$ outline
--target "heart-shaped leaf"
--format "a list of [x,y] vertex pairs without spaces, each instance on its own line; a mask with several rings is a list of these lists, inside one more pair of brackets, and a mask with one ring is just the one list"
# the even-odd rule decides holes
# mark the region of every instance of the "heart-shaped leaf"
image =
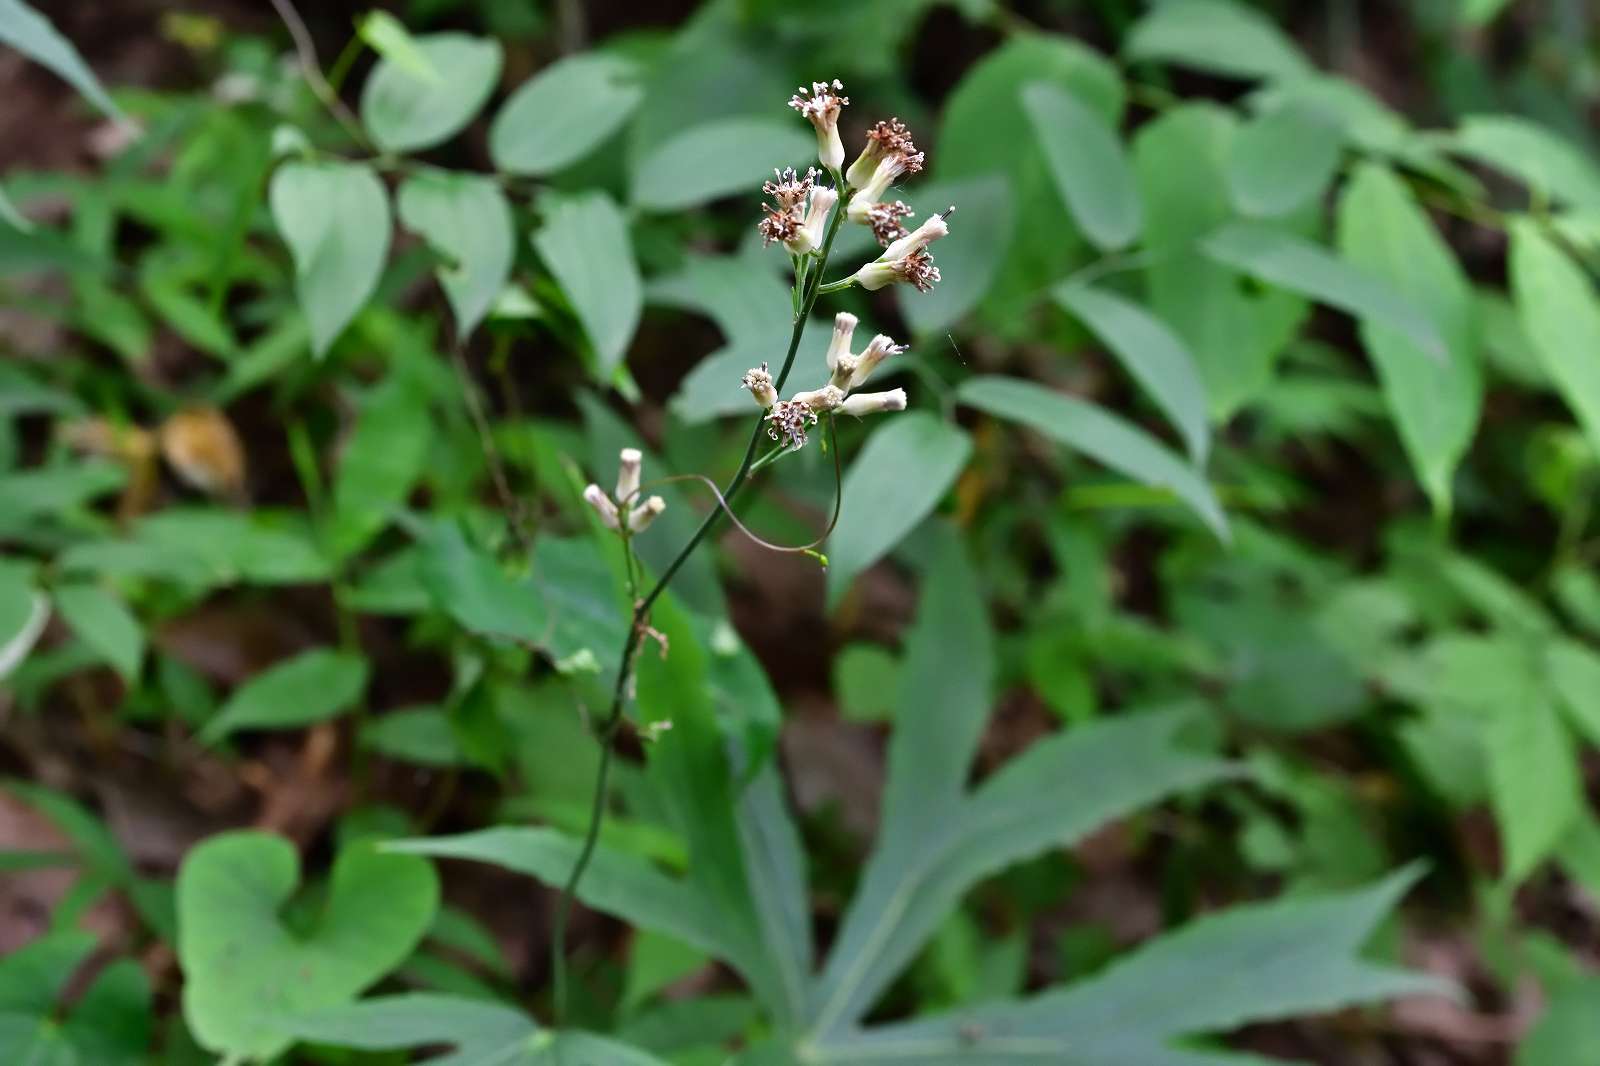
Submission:
[[294,1038],[285,1018],[347,1003],[405,959],[426,932],[437,908],[439,888],[431,865],[415,856],[380,853],[365,844],[345,849],[335,862],[324,905],[311,921],[292,929],[281,912],[299,881],[299,862],[294,847],[282,837],[257,831],[224,833],[201,844],[187,856],[177,879],[178,953],[186,979],[182,1011],[200,1045],[217,1053],[266,1060],[290,1047]]

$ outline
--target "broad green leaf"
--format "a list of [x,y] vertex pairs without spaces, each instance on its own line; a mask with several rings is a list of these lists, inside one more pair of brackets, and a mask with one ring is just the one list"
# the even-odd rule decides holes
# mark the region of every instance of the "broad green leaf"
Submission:
[[[1042,287],[1057,279],[1089,250],[1058,194],[1042,148],[1023,105],[1021,91],[1028,84],[1045,83],[1066,91],[1091,108],[1109,126],[1116,126],[1124,106],[1125,90],[1117,68],[1098,52],[1060,35],[1020,34],[980,59],[965,75],[945,102],[932,159],[933,175],[940,181],[1003,174],[1009,181],[1010,227],[993,237],[1003,250],[1000,268],[985,303],[986,317],[1000,325],[1022,320]],[[937,306],[943,297],[912,303],[904,296],[902,306]],[[955,221],[956,233],[966,224],[959,211]],[[919,183],[911,182],[907,190],[916,196]]]
[[1216,74],[1247,79],[1290,78],[1309,73],[1312,68],[1295,44],[1263,13],[1251,7],[1226,0],[1181,0],[1157,5],[1129,29],[1121,51],[1129,60],[1166,62]]
[[90,584],[68,584],[54,589],[55,604],[59,613],[80,639],[102,656],[130,683],[138,677],[143,656],[145,640],[142,628],[122,600],[99,586]]
[[[1227,764],[1181,747],[1176,736],[1195,716],[1187,712],[1135,714],[1074,729],[1040,742],[952,809],[944,801],[941,781],[928,809],[907,812],[886,806],[883,839],[868,864],[859,892],[847,912],[818,989],[814,1030],[832,1042],[859,1020],[973,884],[1013,864],[1069,844],[1102,824],[1177,791],[1216,781],[1235,773]],[[943,755],[925,749],[895,762],[892,775],[918,771],[928,759],[945,762]],[[919,709],[905,701],[912,691],[909,684],[902,694],[899,728],[906,728]],[[961,667],[945,646],[937,653]],[[901,791],[916,795],[915,783]],[[942,820],[926,817],[942,811]]]
[[304,516],[262,513],[246,514],[220,509],[187,507],[167,509],[140,520],[130,537],[76,544],[56,558],[64,572],[102,577],[143,577],[202,588],[242,583],[268,585],[309,583],[326,580],[330,566],[314,544]]
[[411,707],[392,711],[375,718],[362,727],[360,735],[361,744],[390,758],[422,766],[445,767],[461,765],[465,760],[448,715],[437,707]]
[[1318,108],[1292,102],[1257,115],[1240,128],[1231,145],[1226,170],[1233,203],[1242,215],[1257,217],[1283,216],[1319,198],[1338,171],[1343,145],[1341,132]]
[[1540,194],[1572,207],[1590,210],[1600,209],[1600,171],[1583,149],[1550,130],[1526,119],[1509,115],[1477,115],[1466,118],[1454,135],[1446,143],[1452,148],[1487,166],[1510,174]]
[[289,1021],[306,1012],[346,1004],[404,960],[425,934],[438,906],[439,887],[430,864],[413,856],[377,853],[369,844],[346,847],[334,862],[325,901],[309,923],[290,928],[280,913],[294,894],[301,874],[294,845],[280,836],[256,831],[236,831],[210,838],[188,853],[177,876],[178,956],[184,973],[183,1016],[202,1047],[221,1054],[265,1061],[286,1050],[296,1038]]
[[1396,293],[1386,281],[1330,253],[1316,244],[1283,231],[1249,223],[1235,223],[1220,229],[1203,240],[1203,251],[1217,261],[1269,284],[1293,291],[1403,335],[1438,365],[1444,365],[1449,351],[1438,327],[1414,301]]
[[1584,1066],[1600,1060],[1600,980],[1591,977],[1554,990],[1543,1014],[1516,1047],[1514,1066]]
[[1214,416],[1223,420],[1260,395],[1270,382],[1274,363],[1308,311],[1304,301],[1291,293],[1246,285],[1240,276],[1203,255],[1198,246],[1204,236],[1234,217],[1225,169],[1238,121],[1232,112],[1212,105],[1181,105],[1141,128],[1134,142],[1134,165],[1146,214],[1145,237],[1151,256],[1145,272],[1150,309],[1186,341],[1197,361]]
[[545,225],[533,236],[533,244],[568,298],[595,351],[600,379],[606,380],[622,362],[638,324],[642,307],[642,286],[625,217],[611,199],[600,192],[557,199],[549,196],[541,202],[545,207]]
[[623,125],[645,97],[639,67],[624,57],[601,54],[586,54],[559,59],[517,89],[498,113],[490,128],[489,149],[497,168],[519,174],[552,174],[580,160]]
[[1458,0],[1458,9],[1460,21],[1469,26],[1480,27],[1491,23],[1509,4],[1511,0]]
[[1141,306],[1109,290],[1068,282],[1051,291],[1056,304],[1079,320],[1104,343],[1175,426],[1183,438],[1192,461],[1203,465],[1209,450],[1208,407],[1205,388],[1196,368],[1196,361],[1183,342],[1164,322]]
[[[579,900],[593,909],[612,914],[639,927],[663,933],[715,957],[731,960],[739,957],[740,946],[730,941],[727,923],[700,894],[683,882],[663,873],[646,860],[601,843],[577,891]],[[384,845],[386,850],[412,855],[461,859],[493,864],[534,878],[553,887],[564,885],[581,850],[582,841],[554,829],[499,827],[454,836],[407,840]]]
[[152,1029],[150,984],[139,964],[130,959],[117,959],[100,971],[88,987],[74,996],[70,1009],[59,1001],[67,986],[95,950],[95,938],[87,932],[74,930],[49,933],[15,950],[0,960],[0,1060],[31,1066],[143,1066],[147,1063]]
[[91,461],[33,468],[0,474],[0,499],[6,502],[6,510],[0,513],[0,521],[13,521],[56,513],[80,506],[121,487],[128,478],[124,466],[107,461]]
[[1566,712],[1571,725],[1592,745],[1600,748],[1600,655],[1578,640],[1560,639],[1546,646],[1544,663],[1551,689]]
[[418,68],[418,62],[404,63],[394,54],[386,52],[365,83],[360,101],[361,119],[377,144],[387,152],[408,152],[440,145],[465,127],[484,105],[498,80],[502,64],[502,50],[497,40],[456,33],[439,33],[414,38],[415,59],[435,72],[431,76]]
[[841,716],[847,720],[864,722],[887,721],[892,717],[894,691],[898,688],[902,674],[901,662],[887,649],[874,644],[854,643],[842,649],[833,662],[831,675],[833,690],[838,701]]
[[1057,392],[1032,382],[997,376],[979,376],[965,382],[957,392],[961,401],[995,416],[1022,423],[1054,440],[1083,453],[1114,470],[1149,485],[1168,490],[1190,507],[1220,538],[1228,539],[1227,519],[1203,475],[1138,428],[1084,399]]
[[1240,907],[1197,920],[1181,930],[1155,939],[1094,977],[1020,1001],[981,1006],[952,1014],[870,1029],[818,1049],[829,1066],[882,1066],[914,1059],[920,1066],[968,1066],[1055,1062],[1089,1066],[1266,1066],[1269,1060],[1173,1047],[1182,1038],[1313,1012],[1328,1012],[1400,996],[1453,994],[1449,983],[1364,960],[1358,950],[1417,877],[1410,869],[1360,891]]
[[435,524],[421,537],[421,576],[439,609],[448,613],[459,625],[476,634],[536,644],[546,639],[550,631],[549,611],[530,578],[512,578],[488,553],[468,543],[457,524],[443,520]]
[[828,555],[828,588],[830,600],[837,600],[856,576],[882,558],[935,508],[960,473],[972,449],[967,433],[931,413],[920,411],[887,415],[851,463],[844,476],[839,521],[824,548]]
[[1576,415],[1590,442],[1600,449],[1600,362],[1592,356],[1600,350],[1600,301],[1587,274],[1530,220],[1512,222],[1509,264],[1511,286],[1522,327],[1563,398]]
[[1488,761],[1491,801],[1503,840],[1505,878],[1513,885],[1525,879],[1553,851],[1586,807],[1583,786],[1578,772],[1576,747],[1554,705],[1532,678],[1520,700],[1497,707],[1489,721],[1484,740]]
[[412,75],[436,85],[441,84],[443,79],[439,70],[419,47],[418,41],[397,18],[383,10],[374,10],[357,20],[357,35],[384,60],[391,63]]
[[329,549],[336,557],[346,558],[361,550],[387,525],[395,511],[402,506],[421,473],[437,430],[431,419],[426,397],[419,386],[398,373],[369,391],[361,404],[355,427],[340,453],[333,488],[333,513],[329,531]]
[[445,259],[436,272],[456,318],[456,333],[461,338],[471,333],[490,308],[508,281],[513,263],[515,225],[509,205],[497,182],[488,177],[427,169],[408,178],[399,189],[396,211],[403,226],[423,236],[431,247]]
[[1082,231],[1097,246],[1106,252],[1124,247],[1138,237],[1142,223],[1142,215],[1129,163],[1115,129],[1107,124],[1095,110],[1068,91],[1043,81],[1022,88],[1022,101],[1043,151],[1058,191]]
[[0,681],[5,680],[26,658],[47,624],[50,613],[50,600],[35,587],[29,567],[0,558]]
[[773,119],[735,117],[715,120],[691,128],[656,147],[637,162],[630,179],[630,201],[642,209],[661,212],[678,211],[737,193],[754,194],[775,167],[801,165],[816,152],[815,138],[805,124]]
[[371,169],[363,165],[338,162],[305,163],[291,162],[278,167],[268,193],[274,220],[291,251],[295,264],[297,297],[309,323],[314,355],[321,357],[374,292],[390,243],[389,205],[384,186]]
[[648,1066],[665,1066],[661,1059],[611,1039],[580,1032],[544,1030],[520,1011],[508,1006],[478,999],[426,993],[408,993],[361,1001],[343,1006],[297,1014],[286,1022],[286,1029],[301,1039],[329,1045],[377,1051],[449,1045],[454,1051],[425,1060],[432,1066]]
[[21,0],[0,0],[0,41],[50,69],[67,82],[97,108],[113,118],[122,119],[127,118],[111,99],[73,45],[59,33],[46,17]]
[[301,726],[334,717],[361,699],[369,676],[366,659],[326,649],[312,649],[265,670],[242,685],[199,734],[204,743],[214,743],[230,733],[242,729],[281,729]]
[[1450,513],[1452,475],[1471,442],[1481,404],[1482,382],[1478,364],[1473,293],[1468,279],[1424,211],[1393,172],[1378,164],[1363,164],[1347,184],[1339,206],[1338,241],[1341,254],[1425,312],[1436,325],[1446,344],[1443,364],[1419,347],[1413,338],[1376,319],[1362,317],[1361,339],[1374,363],[1406,451],[1438,514]]
[[[1001,267],[1014,213],[1013,200],[1006,182],[996,174],[964,180],[913,184],[902,197],[916,209],[920,219],[956,205],[949,235],[930,247],[942,276],[934,292],[922,294],[909,285],[896,286],[899,307],[916,337],[948,343],[943,333],[974,308],[990,292]],[[809,339],[818,343],[828,334],[822,333]]]

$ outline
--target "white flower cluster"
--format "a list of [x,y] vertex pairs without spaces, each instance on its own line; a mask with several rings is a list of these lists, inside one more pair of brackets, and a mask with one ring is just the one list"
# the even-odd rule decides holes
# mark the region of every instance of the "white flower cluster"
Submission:
[[780,400],[766,364],[748,371],[741,382],[766,413],[769,437],[791,448],[803,447],[807,441],[807,429],[817,423],[819,414],[832,411],[855,416],[905,410],[906,395],[903,389],[872,393],[853,393],[887,356],[904,352],[907,346],[895,344],[889,336],[875,335],[860,355],[851,354],[850,348],[857,317],[841,311],[837,316],[826,359],[830,377],[826,384],[814,390],[797,393],[789,400]]

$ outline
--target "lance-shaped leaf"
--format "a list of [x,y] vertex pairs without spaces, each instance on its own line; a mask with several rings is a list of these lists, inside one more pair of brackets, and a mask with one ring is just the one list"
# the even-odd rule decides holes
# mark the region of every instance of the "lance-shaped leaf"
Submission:
[[113,118],[125,118],[124,114],[111,99],[70,41],[60,34],[47,18],[20,0],[0,0],[0,41],[50,69],[70,84],[96,107]]
[[1399,332],[1441,366],[1446,360],[1447,346],[1436,325],[1424,311],[1381,278],[1334,255],[1318,245],[1284,231],[1257,224],[1235,223],[1216,231],[1201,243],[1205,254],[1260,281],[1296,292],[1332,307]]
[[1004,1003],[828,1040],[817,1052],[829,1066],[871,1066],[916,1060],[921,1066],[1048,1063],[1064,1066],[1242,1066],[1267,1060],[1176,1048],[1173,1043],[1183,1038],[1306,1013],[1331,1011],[1399,996],[1451,994],[1449,983],[1365,960],[1358,953],[1375,928],[1418,877],[1414,868],[1355,892],[1242,907],[1199,920],[1134,952],[1097,977],[1020,1002]]
[[1158,5],[1131,27],[1124,42],[1123,55],[1132,60],[1162,61],[1214,73],[1242,78],[1293,78],[1313,72],[1309,63],[1291,40],[1262,12],[1230,0],[1189,0]]
[[1515,176],[1534,191],[1569,206],[1592,211],[1600,209],[1600,171],[1583,149],[1548,129],[1520,117],[1493,114],[1468,116],[1447,145],[1487,166]]
[[447,261],[436,272],[455,315],[458,336],[466,336],[475,328],[507,282],[514,258],[514,223],[511,210],[497,182],[483,176],[427,170],[407,179],[399,190],[397,206],[400,221],[408,229],[418,233]]
[[646,96],[638,65],[625,57],[593,53],[563,58],[545,68],[515,91],[494,119],[489,136],[490,153],[499,169],[520,174],[542,174],[557,171],[580,160],[614,133],[628,119]]
[[546,225],[532,238],[536,249],[560,285],[594,349],[600,378],[607,379],[622,361],[639,322],[643,300],[643,290],[625,218],[611,199],[600,192],[565,198],[548,197],[542,203],[546,210]]
[[487,100],[498,79],[502,63],[502,49],[497,41],[453,32],[410,38],[393,18],[375,19],[382,12],[373,12],[364,26],[396,25],[400,35],[366,81],[361,99],[361,118],[380,147],[390,152],[413,151],[441,144],[467,125]]
[[1071,93],[1046,82],[1036,82],[1023,88],[1021,98],[1060,194],[1081,229],[1097,247],[1105,251],[1124,247],[1138,236],[1142,223],[1142,214],[1129,162],[1116,132],[1095,109]]
[[1592,444],[1600,448],[1600,364],[1594,357],[1600,350],[1600,300],[1584,271],[1530,220],[1518,220],[1512,224],[1510,260],[1511,285],[1521,323],[1537,354]]
[[412,993],[377,998],[295,1017],[287,1025],[298,1038],[319,1043],[365,1050],[393,1050],[448,1045],[452,1052],[426,1060],[429,1066],[574,1066],[591,1063],[613,1066],[664,1066],[660,1059],[614,1040],[583,1033],[546,1030],[515,1008],[484,1000],[427,993]]
[[1394,173],[1378,164],[1364,164],[1348,184],[1339,204],[1339,247],[1345,258],[1383,281],[1430,316],[1446,342],[1443,361],[1429,357],[1412,336],[1377,318],[1361,317],[1361,340],[1373,361],[1407,453],[1437,512],[1447,514],[1451,506],[1451,476],[1471,441],[1481,402],[1482,384],[1477,362],[1473,295],[1466,276],[1424,212]]
[[930,566],[916,627],[910,636],[889,765],[881,836],[815,992],[812,1031],[821,1037],[835,1034],[855,1024],[915,955],[967,889],[982,878],[1052,847],[1066,846],[1099,825],[1174,791],[1227,775],[1232,769],[1216,759],[1182,749],[1174,742],[1187,714],[1145,714],[1069,731],[1042,743],[967,796],[964,784],[989,707],[995,668],[993,641],[977,579],[958,542],[951,539]]

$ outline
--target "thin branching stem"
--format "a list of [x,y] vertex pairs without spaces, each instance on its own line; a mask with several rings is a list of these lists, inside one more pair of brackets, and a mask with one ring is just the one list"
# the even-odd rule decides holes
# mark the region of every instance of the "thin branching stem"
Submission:
[[[571,908],[583,876],[594,854],[603,821],[615,738],[622,723],[633,665],[646,632],[649,611],[687,560],[716,525],[722,514],[752,474],[765,430],[763,416],[758,418],[740,466],[721,493],[722,507],[713,508],[645,596],[633,595],[634,605],[629,630],[618,665],[610,707],[597,733],[602,750],[591,803],[590,818],[580,851],[558,901],[552,928],[550,963],[554,998],[553,1013],[558,1026],[564,1022],[567,1012],[566,937]],[[797,273],[795,289],[800,295],[788,349],[774,384],[780,395],[791,371],[811,312],[822,289],[821,277],[850,197],[846,189],[831,218],[818,262],[804,278]],[[846,188],[837,172],[830,172],[837,188]]]

